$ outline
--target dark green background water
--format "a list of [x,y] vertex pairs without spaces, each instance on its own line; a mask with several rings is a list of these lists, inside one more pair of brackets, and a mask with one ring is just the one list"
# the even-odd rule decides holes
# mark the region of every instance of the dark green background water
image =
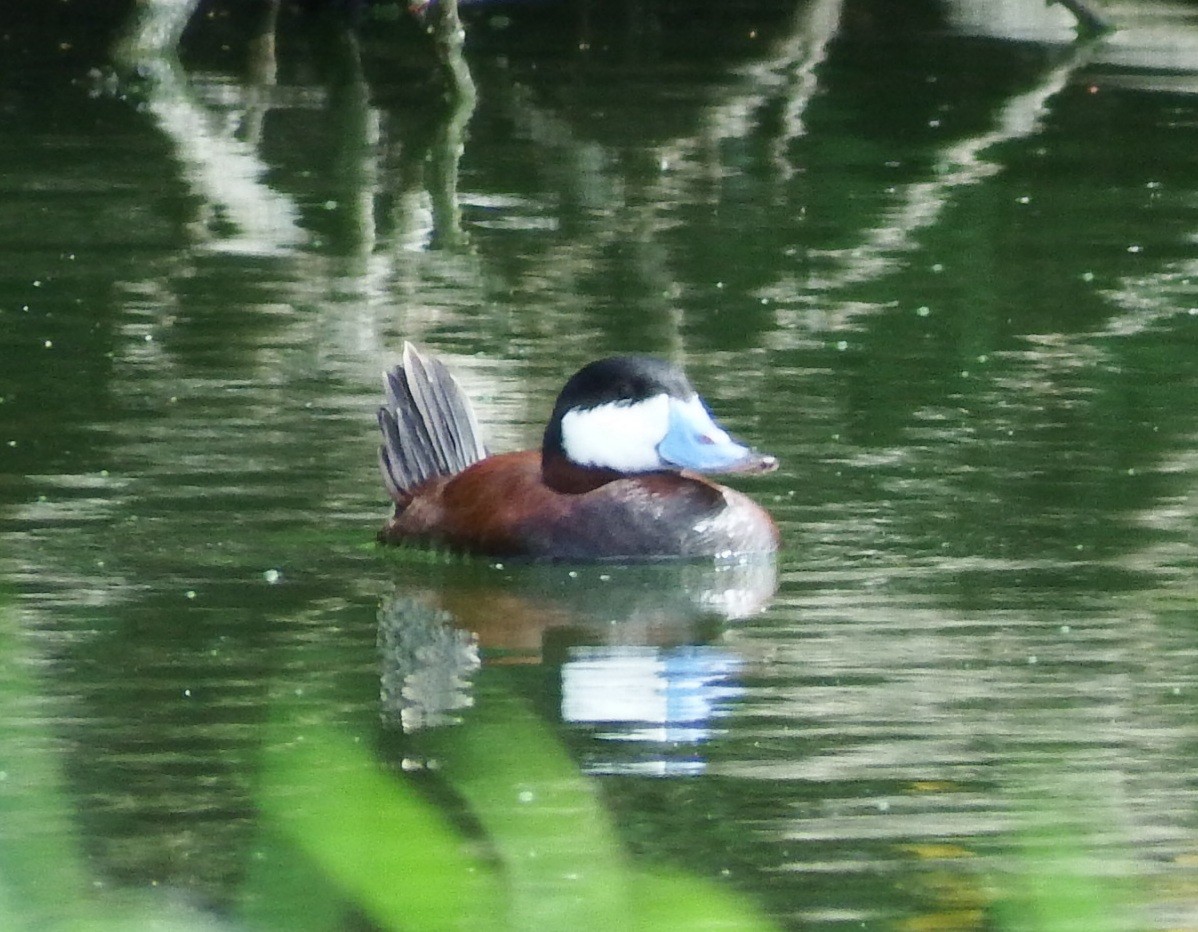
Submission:
[[[267,706],[280,691],[315,691],[328,718],[366,736],[397,769],[428,728],[489,701],[488,682],[528,698],[597,783],[634,858],[680,865],[748,892],[785,928],[989,929],[1032,792],[1074,823],[1088,874],[1125,878],[1136,927],[1198,928],[1198,560],[1198,16],[1148,3],[1104,4],[1124,28],[1094,45],[1074,44],[1067,14],[1039,3],[907,4],[849,1],[681,7],[662,2],[471,13],[467,47],[478,92],[454,178],[455,137],[427,82],[419,42],[398,23],[367,22],[356,45],[326,22],[282,10],[272,46],[262,40],[263,6],[205,4],[184,33],[180,66],[123,82],[105,58],[125,11],[49,3],[3,31],[0,64],[0,569],[11,596],[3,663],[32,672],[33,691],[5,710],[15,744],[36,744],[61,776],[73,827],[98,883],[141,889],[158,884],[219,907],[233,899],[256,837],[250,785]],[[729,429],[781,458],[777,474],[737,484],[773,510],[783,534],[775,597],[768,571],[535,569],[387,558],[369,544],[388,509],[374,465],[378,376],[408,338],[445,355],[474,396],[494,449],[534,444],[562,380],[585,361],[618,349],[656,352],[679,360]],[[31,805],[10,781],[6,806]]]

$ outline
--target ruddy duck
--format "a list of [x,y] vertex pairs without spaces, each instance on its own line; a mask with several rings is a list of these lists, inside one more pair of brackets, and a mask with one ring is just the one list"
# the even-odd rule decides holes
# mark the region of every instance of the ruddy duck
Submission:
[[778,461],[735,442],[716,422],[679,367],[650,356],[616,356],[590,363],[569,379],[557,399],[539,450],[488,455],[468,397],[443,363],[405,343],[402,363],[385,374],[386,404],[379,409],[381,472],[396,511],[377,536],[380,542],[433,544],[472,554],[554,561],[720,557],[776,551],[779,532],[768,513],[742,493],[706,480],[695,473],[733,472],[758,473],[775,469]]

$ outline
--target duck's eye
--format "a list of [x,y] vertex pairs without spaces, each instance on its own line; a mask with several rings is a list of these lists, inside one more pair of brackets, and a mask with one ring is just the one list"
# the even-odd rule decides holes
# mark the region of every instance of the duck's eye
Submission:
[[701,445],[714,445],[716,441],[710,436],[705,434],[699,436],[698,440]]

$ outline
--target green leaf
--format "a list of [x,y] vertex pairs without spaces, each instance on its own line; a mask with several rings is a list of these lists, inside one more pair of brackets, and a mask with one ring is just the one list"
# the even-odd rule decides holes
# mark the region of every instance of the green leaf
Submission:
[[300,851],[341,890],[345,897],[384,929],[443,930],[482,930],[501,927],[503,917],[494,871],[445,818],[412,788],[381,768],[361,745],[327,725],[274,725],[271,745],[265,754],[259,800],[266,822]]

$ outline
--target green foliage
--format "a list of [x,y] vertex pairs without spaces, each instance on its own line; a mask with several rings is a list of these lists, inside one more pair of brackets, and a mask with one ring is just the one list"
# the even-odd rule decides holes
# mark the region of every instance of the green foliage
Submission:
[[1014,932],[1111,932],[1129,927],[1125,920],[1124,898],[1116,893],[1118,886],[1112,884],[1099,873],[1083,867],[1086,855],[1074,839],[1046,834],[1038,838],[1028,840],[1008,893],[998,909],[1002,928]]
[[139,932],[152,929],[188,932],[217,928],[212,920],[179,903],[163,902],[162,898],[107,891],[95,884],[76,840],[69,797],[63,790],[54,739],[47,727],[28,653],[24,648],[13,611],[0,600],[0,929],[12,932],[31,930],[58,932]]
[[[384,929],[540,929],[768,929],[773,927],[736,896],[697,879],[678,874],[646,871],[629,863],[592,788],[544,726],[516,699],[492,695],[484,710],[430,739],[429,758],[480,830],[476,836],[449,822],[413,783],[384,771],[365,747],[325,724],[274,725],[271,746],[264,756],[260,803],[269,829],[284,845],[260,859],[276,863],[276,878],[256,881],[259,890],[291,888],[311,891],[331,881],[343,898]],[[314,911],[289,919],[288,929],[335,928]],[[315,884],[277,879],[296,869],[315,871]]]
[[271,731],[271,746],[266,750],[259,799],[267,826],[293,848],[290,857],[280,851],[278,865],[290,875],[292,858],[301,857],[382,929],[496,929],[498,890],[495,878],[477,851],[450,826],[434,806],[383,770],[366,750],[342,733],[321,724],[301,727],[278,724]]
[[[1100,847],[1094,840],[1096,824],[1084,815],[1084,804],[1096,805],[1093,782],[1082,780],[1067,781],[1069,793],[1059,783],[1055,786],[1042,777],[1037,791],[1027,793],[1016,805],[1025,826],[1012,836],[1012,871],[1001,881],[996,911],[1000,928],[1013,932],[1109,932],[1135,927],[1129,911],[1141,899],[1126,877],[1133,873],[1106,844],[1100,858]],[[1098,803],[1095,809],[1113,817],[1115,807]]]

